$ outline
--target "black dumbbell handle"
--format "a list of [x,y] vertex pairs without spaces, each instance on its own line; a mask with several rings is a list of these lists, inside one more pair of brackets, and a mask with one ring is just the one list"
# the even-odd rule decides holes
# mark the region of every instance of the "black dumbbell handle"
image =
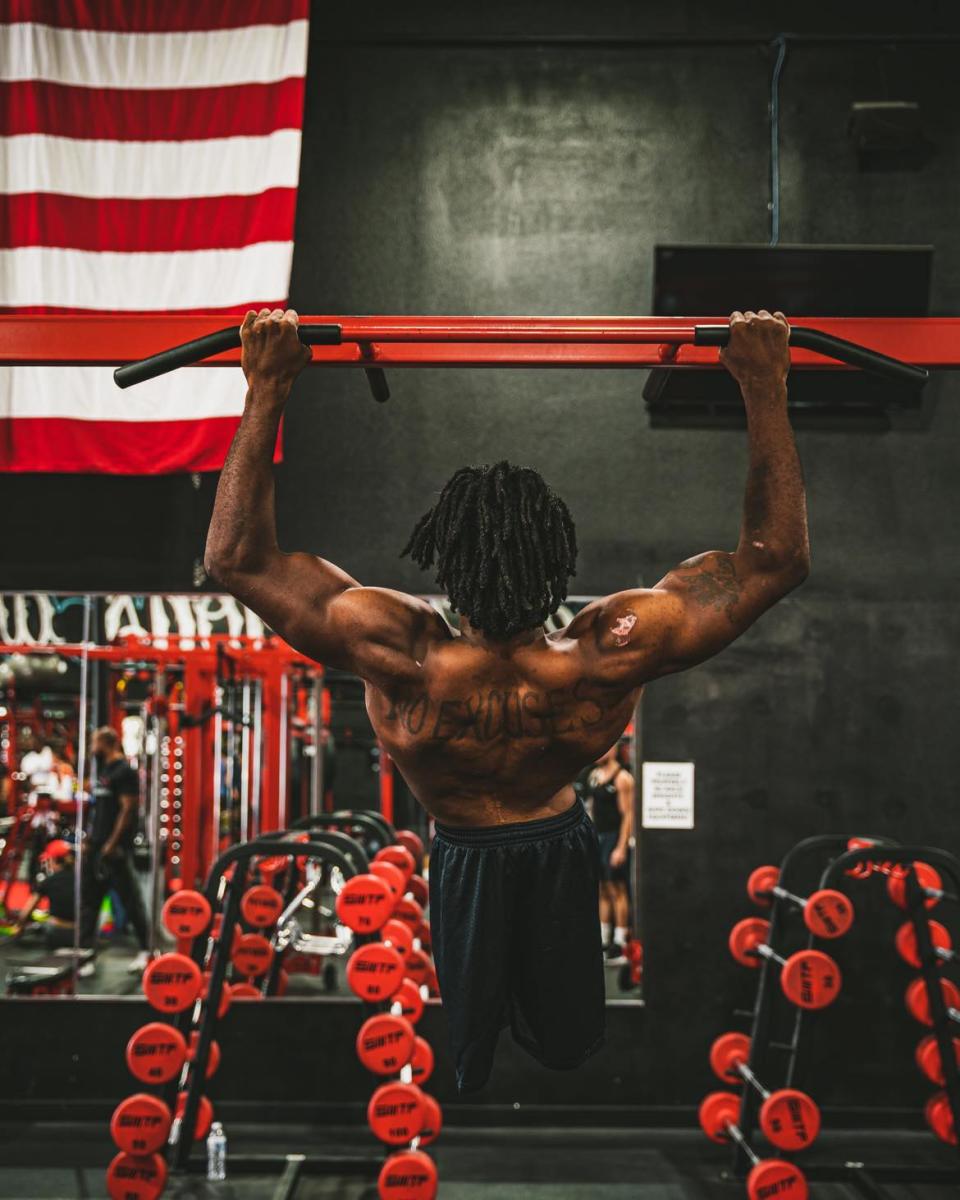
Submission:
[[[233,326],[167,349],[146,358],[117,367],[114,372],[114,380],[118,387],[126,388],[159,376],[184,366],[191,365],[217,354],[241,347],[239,326]],[[336,324],[309,324],[298,327],[300,341],[306,345],[337,345],[341,343],[341,326]]]
[[[790,327],[790,344],[799,348],[812,350],[846,364],[906,383],[923,384],[930,376],[926,369],[884,355],[855,343],[807,327]],[[695,329],[694,345],[724,347],[729,343],[730,325],[697,325]]]

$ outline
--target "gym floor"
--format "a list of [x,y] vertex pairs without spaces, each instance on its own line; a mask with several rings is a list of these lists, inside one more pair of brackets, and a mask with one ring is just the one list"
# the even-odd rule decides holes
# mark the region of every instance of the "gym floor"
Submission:
[[[729,1155],[693,1130],[561,1129],[446,1129],[436,1151],[444,1200],[587,1200],[599,1195],[608,1200],[709,1200],[743,1195],[741,1184],[724,1177]],[[8,1128],[0,1154],[0,1194],[8,1200],[99,1200],[106,1195],[103,1164],[114,1152],[102,1127],[42,1123]],[[362,1129],[282,1125],[274,1127],[232,1125],[230,1132],[230,1154],[362,1154],[372,1150],[370,1136]],[[953,1165],[946,1147],[932,1154],[929,1133],[884,1131],[870,1134],[826,1133],[817,1144],[817,1163],[857,1161]],[[214,1185],[195,1175],[172,1181],[166,1195],[174,1200],[272,1200],[280,1169],[272,1175],[247,1175]],[[371,1183],[352,1176],[303,1176],[297,1186],[294,1200],[372,1200],[377,1191]],[[890,1200],[945,1200],[956,1195],[955,1186],[927,1184],[883,1185]],[[817,1200],[852,1200],[863,1195],[848,1184],[818,1183]]]

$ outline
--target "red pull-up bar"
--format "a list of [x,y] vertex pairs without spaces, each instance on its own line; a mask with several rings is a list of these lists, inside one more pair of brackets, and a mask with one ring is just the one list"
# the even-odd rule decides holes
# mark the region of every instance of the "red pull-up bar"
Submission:
[[[300,339],[314,347],[313,366],[360,366],[375,384],[382,368],[460,366],[536,367],[717,368],[716,347],[725,343],[730,331],[725,318],[597,317],[306,316],[301,319]],[[223,329],[223,316],[30,316],[0,315],[0,364],[121,364],[114,377],[123,388],[188,364],[227,365],[239,360],[239,332],[236,324]],[[791,322],[791,356],[794,367],[827,369],[853,365],[914,384],[923,383],[929,369],[960,367],[960,318],[797,318]]]

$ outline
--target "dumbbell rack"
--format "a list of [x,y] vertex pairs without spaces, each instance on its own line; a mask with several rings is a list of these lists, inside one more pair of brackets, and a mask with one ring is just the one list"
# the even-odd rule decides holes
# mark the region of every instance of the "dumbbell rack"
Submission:
[[[188,1170],[194,1140],[190,1133],[195,1127],[228,964],[251,860],[255,857],[286,854],[291,858],[305,856],[338,868],[346,879],[367,869],[367,856],[357,841],[339,833],[309,833],[307,841],[290,842],[291,831],[285,831],[229,848],[217,861],[211,870],[204,893],[215,912],[219,906],[222,915],[220,933],[207,963],[207,934],[195,938],[190,954],[198,966],[210,969],[208,989],[200,1011],[198,1044],[195,1053],[185,1065],[185,1079],[170,1087],[171,1096],[178,1088],[187,1092],[181,1120],[173,1126],[170,1142],[172,1170],[182,1172]],[[355,1156],[245,1155],[230,1154],[230,1170],[239,1174],[260,1172],[277,1165],[283,1172],[276,1196],[293,1195],[300,1174],[358,1173],[375,1177],[382,1160],[374,1155]],[[275,955],[265,988],[276,986],[279,955]],[[177,1021],[182,1033],[193,1022],[191,1014],[182,1013]],[[291,887],[296,888],[296,871],[291,871],[285,894],[289,903]],[[224,877],[232,865],[233,871],[229,878]]]
[[[906,890],[909,918],[913,924],[937,1042],[955,1129],[960,1130],[960,1079],[953,1047],[951,1027],[941,989],[924,900],[911,865],[917,860],[936,866],[944,877],[953,881],[955,895],[960,893],[960,864],[953,856],[939,849],[900,846],[889,839],[870,837],[871,846],[849,851],[850,835],[822,835],[802,840],[784,857],[780,870],[780,884],[786,891],[800,891],[802,867],[811,856],[825,854],[833,856],[821,876],[819,888],[837,888],[852,867],[882,858],[885,863],[906,866]],[[796,1007],[790,1042],[777,1042],[770,1037],[779,993],[777,964],[766,958],[761,960],[750,1038],[749,1069],[760,1078],[770,1078],[773,1053],[786,1052],[785,1085],[792,1086],[800,1044],[805,1010]],[[804,1162],[803,1170],[809,1181],[850,1183],[872,1200],[884,1196],[876,1182],[960,1182],[960,1167],[853,1163],[836,1164]],[[769,915],[768,945],[782,955],[786,952],[787,928],[784,914],[790,903],[775,896]],[[755,1089],[745,1087],[741,1099],[738,1126],[748,1142],[756,1128],[761,1097]],[[745,1176],[751,1163],[742,1144],[733,1144],[732,1171],[738,1177]],[[817,939],[809,933],[806,947],[812,948]]]

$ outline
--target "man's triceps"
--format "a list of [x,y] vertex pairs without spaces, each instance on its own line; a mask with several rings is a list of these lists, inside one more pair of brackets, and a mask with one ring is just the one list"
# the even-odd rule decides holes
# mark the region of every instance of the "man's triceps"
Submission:
[[672,587],[681,590],[685,599],[696,609],[711,610],[727,617],[732,623],[736,621],[735,611],[743,596],[744,582],[734,554],[720,551],[710,551],[686,560],[680,564],[659,584],[658,588]]

